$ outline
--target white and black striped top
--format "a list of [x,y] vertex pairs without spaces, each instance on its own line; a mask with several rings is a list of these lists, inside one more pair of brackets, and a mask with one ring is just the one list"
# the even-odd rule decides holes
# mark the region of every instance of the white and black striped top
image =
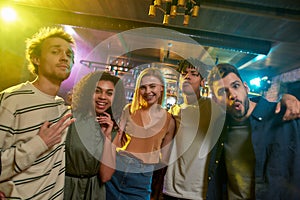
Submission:
[[65,143],[66,129],[63,135],[62,142],[49,149],[43,141],[37,134],[40,128],[45,121],[55,123],[69,111],[65,105],[62,98],[55,96],[51,96],[41,92],[33,86],[29,81],[7,89],[0,94],[0,138],[1,162],[0,191],[4,192],[9,197],[13,199],[63,199],[64,178],[65,168]]

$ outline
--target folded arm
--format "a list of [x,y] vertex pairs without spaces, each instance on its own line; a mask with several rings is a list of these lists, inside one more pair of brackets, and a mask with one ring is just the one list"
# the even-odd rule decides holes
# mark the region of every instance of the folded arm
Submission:
[[283,120],[292,120],[298,118],[300,118],[300,102],[295,96],[288,94],[284,94],[281,99],[280,102],[278,102],[276,109],[276,113],[279,113],[281,109],[281,104],[285,106],[286,106],[286,111],[283,117]]

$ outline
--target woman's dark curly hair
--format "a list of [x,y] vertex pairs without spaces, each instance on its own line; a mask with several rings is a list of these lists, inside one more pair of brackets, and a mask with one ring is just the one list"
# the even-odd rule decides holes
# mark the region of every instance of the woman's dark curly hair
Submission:
[[95,110],[93,101],[93,97],[98,81],[104,80],[105,81],[110,81],[114,84],[115,88],[115,92],[114,97],[111,108],[110,107],[107,111],[115,121],[119,121],[122,111],[126,103],[124,86],[120,78],[111,74],[107,72],[100,71],[96,71],[86,75],[77,83],[73,89],[72,104],[72,108],[73,112],[79,113],[83,116],[92,115],[90,114],[95,114]]

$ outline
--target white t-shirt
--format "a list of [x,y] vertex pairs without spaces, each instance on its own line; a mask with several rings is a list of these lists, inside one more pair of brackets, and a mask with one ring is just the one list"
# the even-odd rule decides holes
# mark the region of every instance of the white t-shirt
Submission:
[[225,116],[214,102],[207,98],[200,98],[197,105],[189,105],[185,104],[173,106],[170,110],[170,113],[175,117],[177,130],[171,156],[171,163],[167,169],[164,181],[163,193],[170,196],[180,198],[198,200],[205,199],[208,181],[207,174],[208,161],[209,153],[219,136],[223,127]]

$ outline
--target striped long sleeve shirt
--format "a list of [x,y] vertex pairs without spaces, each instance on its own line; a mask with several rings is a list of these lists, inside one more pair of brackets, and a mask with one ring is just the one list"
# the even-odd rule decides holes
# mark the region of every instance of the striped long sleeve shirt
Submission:
[[40,128],[45,121],[53,123],[57,122],[64,115],[69,112],[62,98],[48,95],[35,88],[29,81],[7,89],[0,93],[0,139],[1,161],[0,191],[4,192],[6,196],[15,199],[63,199],[64,178],[65,168],[65,143],[66,129],[63,135],[62,142],[49,149],[42,139],[37,135]]

